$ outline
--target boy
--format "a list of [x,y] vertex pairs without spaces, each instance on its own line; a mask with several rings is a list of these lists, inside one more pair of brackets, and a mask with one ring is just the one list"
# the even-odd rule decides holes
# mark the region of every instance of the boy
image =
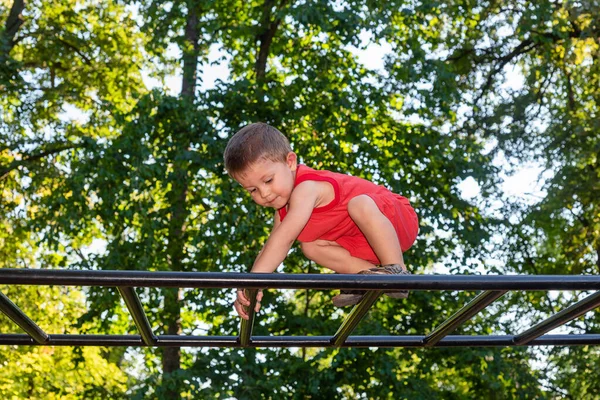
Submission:
[[[257,273],[272,273],[284,260],[295,240],[299,239],[304,256],[315,262],[338,273],[379,274],[408,274],[401,254],[415,242],[418,231],[418,218],[407,199],[371,182],[352,176],[325,171],[318,171],[297,163],[297,156],[292,150],[286,137],[276,129],[264,123],[254,123],[243,128],[230,139],[224,153],[225,168],[231,176],[247,190],[258,205],[275,209],[274,226],[266,243],[258,255],[250,272]],[[333,298],[334,305],[340,307],[357,304],[364,295],[364,291],[343,291]],[[251,304],[241,288],[233,305],[242,318],[249,319],[245,308]],[[390,297],[405,298],[409,294],[405,291],[385,293]],[[256,311],[261,307],[262,291],[258,293]]]

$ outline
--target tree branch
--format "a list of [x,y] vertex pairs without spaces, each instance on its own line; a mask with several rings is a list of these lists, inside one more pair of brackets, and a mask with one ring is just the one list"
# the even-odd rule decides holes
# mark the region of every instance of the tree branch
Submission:
[[[531,37],[523,40],[509,53],[500,57],[489,57],[493,52],[493,48],[484,49],[479,51],[479,55],[475,55],[473,58],[476,63],[481,63],[485,62],[489,59],[492,65],[491,71],[487,74],[486,82],[482,87],[479,94],[473,104],[477,104],[490,88],[496,75],[510,62],[521,55],[529,52],[544,42]],[[571,24],[573,29],[566,35],[560,35],[550,32],[541,32],[533,29],[529,32],[535,37],[549,39],[554,43],[567,39],[574,39],[597,38],[600,34],[600,30],[593,29],[582,31],[576,23]],[[475,48],[467,48],[446,58],[446,61],[455,62],[476,52]]]
[[83,148],[85,145],[79,145],[71,144],[69,145],[61,146],[51,149],[46,150],[39,153],[28,156],[20,160],[16,160],[12,162],[6,166],[0,166],[0,181],[4,180],[9,174],[11,172],[21,166],[33,163],[38,161],[48,156],[59,153],[65,150],[73,149],[78,148]]
[[[281,18],[271,21],[272,14],[271,10],[275,4],[275,0],[266,0],[263,6],[263,16],[260,27],[261,33],[257,35],[256,41],[260,43],[256,62],[255,66],[255,70],[257,81],[260,81],[264,79],[266,72],[266,66],[271,45],[274,37],[281,22]],[[286,4],[288,0],[283,0],[277,8],[277,11],[281,10]]]
[[473,104],[477,104],[489,89],[491,86],[496,75],[511,61],[515,58],[530,51],[539,45],[535,43],[530,39],[526,39],[521,42],[515,49],[509,53],[495,60],[495,65],[492,69],[488,74],[486,81],[482,88],[480,93],[475,100]]
[[59,37],[58,36],[58,41],[63,44],[67,47],[75,51],[84,61],[86,65],[91,65],[91,59],[88,57],[83,53],[82,53],[80,49],[74,45]]

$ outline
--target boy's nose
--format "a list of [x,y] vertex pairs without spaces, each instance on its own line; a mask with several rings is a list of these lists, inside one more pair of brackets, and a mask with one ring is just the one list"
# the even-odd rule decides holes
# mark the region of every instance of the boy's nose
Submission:
[[261,192],[261,197],[264,199],[268,198],[270,195],[270,191],[266,189],[261,189],[260,194]]

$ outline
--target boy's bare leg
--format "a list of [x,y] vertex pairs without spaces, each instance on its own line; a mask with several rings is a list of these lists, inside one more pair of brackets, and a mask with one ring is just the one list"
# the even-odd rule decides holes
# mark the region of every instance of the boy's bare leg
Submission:
[[305,242],[301,244],[302,251],[307,258],[322,266],[341,274],[355,274],[359,272],[373,267],[373,263],[351,256],[350,252],[335,242],[323,240],[317,240],[312,242]]
[[393,264],[397,264],[401,266],[403,270],[406,270],[398,237],[396,232],[391,222],[379,209],[377,205],[372,198],[366,195],[360,195],[350,200],[348,204],[348,211],[350,216],[365,236],[370,245],[379,259],[382,265]]
[[[327,268],[339,273],[345,274],[367,272],[372,269],[374,265],[364,260],[351,256],[348,250],[347,250],[335,242],[320,240],[312,242],[305,242],[301,244],[302,250],[306,257]],[[362,298],[365,292],[360,290],[350,291],[342,291],[332,299],[333,303],[336,307],[343,307],[357,304]],[[391,295],[394,297],[398,295]]]

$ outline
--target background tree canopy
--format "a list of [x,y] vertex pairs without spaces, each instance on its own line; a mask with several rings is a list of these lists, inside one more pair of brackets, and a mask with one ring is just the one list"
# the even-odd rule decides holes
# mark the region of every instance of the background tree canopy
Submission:
[[[258,208],[224,173],[221,155],[229,136],[248,122],[266,121],[288,135],[303,164],[366,177],[410,198],[421,218],[420,237],[405,257],[413,273],[444,271],[455,273],[594,274],[600,270],[600,116],[600,6],[596,0],[575,1],[319,1],[262,0],[116,2],[2,0],[0,6],[0,267],[246,272],[268,234],[272,212]],[[201,349],[90,349],[0,348],[0,393],[19,398],[348,398],[598,398],[600,383],[594,366],[600,361],[598,349],[587,347],[538,349]],[[115,290],[3,287],[3,291],[51,333],[136,333],[135,327]],[[233,290],[141,290],[140,294],[156,334],[236,334],[240,323],[232,313]],[[255,330],[259,334],[325,334],[333,332],[346,314],[329,304],[332,293],[320,291],[269,291]],[[407,301],[380,300],[356,334],[422,334],[430,331],[477,293],[414,292]],[[576,301],[583,293],[531,293],[515,293],[463,327],[460,334],[518,332],[523,320],[530,324]],[[504,195],[501,184],[506,174],[530,163],[542,167],[537,197],[514,198]],[[383,69],[367,68],[357,53],[377,44],[388,49]],[[294,249],[281,272],[297,273],[322,271]],[[573,332],[599,332],[599,314],[590,313],[567,326]],[[228,70],[228,77],[211,85],[201,79],[211,66],[213,53],[223,57],[215,62]],[[478,197],[464,198],[460,185],[472,178],[479,186]],[[0,316],[0,333],[19,330],[8,319]],[[168,87],[176,79],[177,93]]]

